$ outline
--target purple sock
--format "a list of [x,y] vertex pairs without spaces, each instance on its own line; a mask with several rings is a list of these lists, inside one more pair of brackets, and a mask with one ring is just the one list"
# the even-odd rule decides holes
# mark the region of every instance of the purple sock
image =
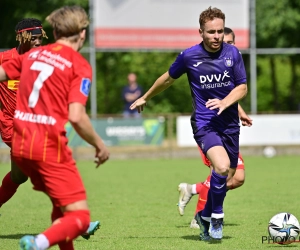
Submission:
[[227,176],[223,176],[218,174],[214,171],[212,171],[212,173],[210,183],[210,188],[212,204],[212,211],[210,211],[214,214],[222,214],[221,218],[222,216],[223,218],[223,204],[226,194],[227,189],[226,186],[226,182]]
[[212,209],[212,201],[211,196],[211,192],[210,188],[207,195],[207,199],[204,209],[202,211],[201,216],[204,217],[211,217]]

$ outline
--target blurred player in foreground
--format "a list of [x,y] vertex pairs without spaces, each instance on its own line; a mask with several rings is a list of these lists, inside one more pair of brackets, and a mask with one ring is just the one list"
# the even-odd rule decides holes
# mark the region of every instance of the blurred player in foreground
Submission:
[[[45,31],[44,31],[40,20],[33,18],[24,18],[15,26],[16,39],[19,43],[18,47],[0,53],[0,65],[14,58],[27,52],[31,49],[41,46],[43,38],[47,38]],[[13,80],[9,80],[0,84],[0,101],[1,105],[0,120],[0,130],[2,139],[11,149],[13,130],[13,119],[16,106],[16,95],[19,84],[19,76]],[[28,177],[19,169],[15,162],[11,158],[11,171],[6,174],[2,181],[2,185],[0,187],[0,207],[8,201],[16,192],[19,185],[27,181]],[[100,221],[90,222],[90,226],[87,232],[81,236],[88,240],[92,234],[93,235],[100,225]]]
[[246,73],[242,57],[237,48],[226,43],[223,43],[224,34],[225,14],[219,9],[210,7],[202,12],[199,19],[200,27],[199,32],[204,41],[181,52],[176,59],[167,72],[158,78],[150,89],[140,98],[134,102],[130,108],[142,111],[147,102],[153,97],[171,86],[177,78],[186,73],[187,74],[192,96],[192,100],[194,111],[191,117],[191,124],[196,142],[212,164],[213,168],[210,183],[210,187],[206,204],[200,215],[201,224],[200,228],[201,230],[200,239],[204,240],[208,240],[212,239],[221,240],[223,236],[223,220],[224,216],[223,205],[226,194],[226,181],[232,178],[238,163],[239,143],[239,131],[240,133],[238,110],[238,101],[246,96],[247,92],[246,77]]
[[[184,215],[184,210],[186,206],[189,202],[193,195],[198,194],[198,201],[196,207],[195,216],[192,220],[190,226],[192,228],[200,228],[197,222],[197,218],[199,221],[199,212],[203,210],[205,206],[207,198],[208,191],[210,187],[210,183],[211,173],[205,181],[196,184],[180,183],[178,187],[179,195],[178,209],[180,215]],[[238,164],[234,175],[232,179],[227,182],[227,190],[231,190],[239,187],[243,185],[245,180],[245,170],[244,161],[241,154],[239,154]],[[239,115],[242,125],[248,127],[252,126],[252,119],[247,115],[239,103],[238,107]],[[224,38],[223,42],[234,45],[235,43],[235,35],[231,28],[225,27],[224,30]],[[210,167],[210,172],[213,169],[210,162],[206,156],[205,156],[202,151],[199,147],[200,154],[202,158],[203,162],[206,166]]]
[[52,226],[42,233],[36,236],[24,236],[20,241],[20,248],[27,250],[31,249],[40,250],[47,249],[52,246],[58,244],[60,249],[67,250],[73,250],[73,240],[81,234],[85,234],[89,227],[90,215],[86,199],[86,192],[75,162],[72,157],[71,151],[67,145],[67,139],[64,125],[69,120],[74,128],[80,136],[95,148],[96,167],[108,160],[109,154],[102,140],[94,130],[85,109],[85,105],[90,91],[92,73],[90,65],[78,52],[83,45],[86,35],[86,28],[89,22],[86,12],[79,6],[67,6],[52,12],[46,19],[52,27],[56,43],[34,49],[3,64],[0,68],[0,80],[15,79],[20,75],[20,84],[17,94],[17,104],[14,119],[14,132],[12,144],[12,151],[13,159],[22,172],[29,176],[36,190],[45,192],[50,198],[53,204],[51,217],[53,222]]

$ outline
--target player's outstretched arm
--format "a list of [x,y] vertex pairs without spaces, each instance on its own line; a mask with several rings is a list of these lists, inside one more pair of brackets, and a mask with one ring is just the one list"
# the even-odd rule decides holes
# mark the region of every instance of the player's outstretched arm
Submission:
[[241,105],[239,103],[238,105],[238,113],[243,126],[246,126],[251,127],[252,125],[252,121],[253,121],[246,113],[243,109]]
[[219,115],[227,108],[233,104],[237,102],[241,99],[245,97],[247,93],[247,85],[245,84],[240,84],[231,91],[224,99],[220,100],[215,98],[216,99],[209,99],[206,103],[206,107],[210,109],[211,110],[215,109],[219,109],[218,113],[217,114]]
[[1,65],[0,67],[0,82],[8,80],[8,77],[5,71]]
[[171,77],[170,76],[168,72],[166,72],[158,78],[149,90],[140,98],[135,101],[130,107],[131,110],[136,109],[137,109],[140,114],[141,110],[142,112],[145,105],[146,106],[147,101],[151,100],[150,99],[166,89],[170,86],[172,85],[172,83],[176,80]]
[[109,159],[109,152],[99,135],[96,132],[93,127],[87,114],[86,115],[85,107],[80,103],[71,103],[69,106],[69,117],[68,117],[70,122],[76,131],[86,142],[95,147],[96,151],[96,155],[94,156],[98,159],[95,162],[97,167],[101,164],[102,164]]

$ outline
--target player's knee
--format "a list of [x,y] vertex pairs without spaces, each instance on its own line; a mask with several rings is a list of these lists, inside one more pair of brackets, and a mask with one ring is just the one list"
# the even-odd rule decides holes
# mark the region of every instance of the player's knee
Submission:
[[[76,211],[67,211],[63,213],[63,217],[65,218],[69,218],[68,223],[70,227],[73,227],[77,229],[78,236],[79,235],[85,234],[89,226],[90,220],[90,214],[89,210],[78,210]],[[55,221],[55,223],[59,222],[60,219],[59,219]]]
[[12,170],[11,174],[11,178],[13,182],[20,185],[21,184],[25,183],[28,179],[28,177],[24,174],[22,172],[14,173]]
[[236,182],[237,187],[239,187],[243,185],[245,181],[245,177],[244,170],[238,170],[233,177],[235,184]]
[[91,221],[90,218],[90,213],[87,209],[86,212],[85,216],[82,217],[82,234],[86,232],[89,227],[90,221]]
[[240,179],[237,179],[235,180],[237,188],[238,187],[240,187],[244,184],[245,180],[244,178]]
[[225,176],[228,175],[229,171],[229,165],[225,164],[221,164],[217,166],[214,168],[214,169],[217,174]]
[[76,216],[77,218],[76,223],[78,228],[80,232],[80,234],[85,234],[89,226],[90,220],[90,214],[89,210],[77,210],[79,211],[75,211],[71,212],[73,216]]
[[12,181],[17,184],[21,184],[27,181],[28,179],[28,178],[21,170],[14,161],[11,161],[11,175],[10,173]]

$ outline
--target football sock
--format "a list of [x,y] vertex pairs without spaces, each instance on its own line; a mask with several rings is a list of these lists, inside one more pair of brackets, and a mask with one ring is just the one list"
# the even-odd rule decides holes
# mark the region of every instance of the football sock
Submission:
[[195,193],[198,194],[200,193],[202,188],[203,184],[202,182],[198,183],[192,185],[195,186]]
[[11,172],[8,172],[4,178],[3,178],[1,187],[0,188],[0,207],[5,203],[16,193],[17,189],[19,186],[19,184],[14,183],[11,178]]
[[[68,250],[74,250],[72,242],[73,239],[86,232],[89,226],[90,220],[90,212],[87,210],[76,210],[78,211],[66,212],[62,215],[64,216],[57,219],[60,221],[55,221],[52,226],[43,233],[49,241],[49,245],[52,246],[58,243],[61,249]],[[55,209],[52,213],[52,219],[54,219],[54,214],[58,215],[60,213]]]
[[204,183],[203,184],[209,188],[210,188],[211,175],[209,175],[206,179]]
[[40,234],[36,236],[35,239],[36,244],[38,248],[38,249],[43,250],[48,249],[49,247],[49,242],[45,235],[44,234]]
[[203,185],[206,185],[209,189],[210,185],[210,181],[211,175],[209,175],[205,181],[206,182],[200,182],[192,185],[192,194],[200,194],[201,190]]
[[210,219],[212,211],[212,204],[211,189],[209,189],[208,192],[207,196],[207,200],[204,208],[202,211],[201,215],[204,220],[209,221],[210,221]]
[[[204,182],[202,185],[201,189],[199,190],[198,197],[198,202],[197,202],[195,214],[204,209],[207,199],[209,188],[209,181],[207,186],[207,184],[204,184],[208,182]],[[209,179],[210,181],[210,177],[209,175]]]
[[226,182],[227,176],[228,175],[224,176],[218,174],[214,171],[212,171],[210,186],[210,189],[212,201],[212,217],[215,218],[222,218],[224,217],[223,208],[223,204],[226,194],[226,190],[227,190],[226,186]]

